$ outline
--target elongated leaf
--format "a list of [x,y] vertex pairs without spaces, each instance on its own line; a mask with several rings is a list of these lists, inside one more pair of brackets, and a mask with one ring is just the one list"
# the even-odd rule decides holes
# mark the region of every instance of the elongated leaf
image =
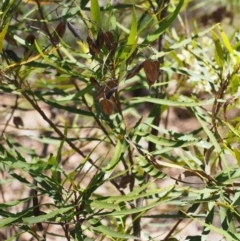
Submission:
[[201,118],[197,113],[195,114],[198,120],[202,126],[204,130],[208,136],[216,151],[222,159],[223,162],[226,169],[228,173],[229,180],[231,181],[230,171],[228,165],[226,158],[222,151],[221,147],[219,143],[212,132],[209,129],[206,125],[206,123],[202,120],[202,116]]
[[57,216],[57,215],[61,215],[68,212],[73,208],[71,207],[67,207],[63,208],[60,208],[56,210],[52,211],[49,213],[42,215],[41,215],[34,217],[27,217],[22,219],[24,224],[30,225],[32,224],[48,221],[48,220],[53,218]]
[[209,105],[213,103],[214,102],[214,98],[205,101],[193,102],[181,102],[164,99],[160,99],[147,97],[135,97],[137,98],[132,98],[131,103],[141,103],[148,102],[156,104],[169,106],[184,107],[193,107],[198,106]]
[[59,72],[65,74],[63,73],[67,74],[68,72],[64,69],[60,67],[56,64],[51,61],[44,53],[41,49],[41,48],[38,44],[36,40],[34,41],[35,45],[35,46],[39,53],[45,61],[58,70]]
[[4,203],[0,203],[0,209],[3,209],[11,207],[17,205],[30,199],[32,197],[27,197],[29,198],[26,198],[18,200],[11,201]]
[[91,0],[91,6],[90,10],[91,8],[92,19],[95,21],[99,28],[100,27],[102,26],[102,21],[100,13],[99,1],[97,0]]
[[88,221],[90,222],[88,223],[92,224],[92,228],[101,233],[112,238],[116,238],[131,239],[137,240],[138,238],[139,240],[141,239],[132,235],[121,233],[118,232],[113,230],[106,226],[101,224],[101,222],[95,219],[92,219]]
[[9,25],[9,22],[7,22],[2,30],[1,29],[0,36],[0,53],[2,53],[3,45],[3,43],[5,36],[7,33]]
[[152,142],[158,145],[169,146],[175,147],[188,146],[195,144],[200,140],[193,141],[189,141],[189,142],[181,140],[176,141],[176,140],[167,139],[163,137],[160,137],[156,136],[143,132],[136,132],[136,136],[137,135],[144,137],[145,140]]
[[237,233],[233,233],[229,231],[227,231],[221,228],[217,228],[217,227],[211,224],[208,224],[204,222],[199,219],[192,218],[200,224],[203,225],[212,231],[217,233],[221,235],[227,239],[225,240],[229,240],[240,241],[240,235]]
[[106,177],[105,178],[110,176],[114,170],[121,157],[123,150],[123,141],[119,139],[116,146],[114,154],[108,165],[104,168],[104,171],[108,174],[104,176]]
[[0,220],[0,228],[2,228],[12,225],[10,224],[16,223],[16,222],[21,220],[21,218],[19,217],[10,217]]
[[228,38],[225,33],[222,29],[220,25],[218,25],[218,29],[219,28],[222,39],[225,46],[228,50],[230,53],[234,53],[233,49],[232,48]]
[[120,59],[123,59],[125,61],[130,57],[135,50],[137,46],[137,35],[138,37],[137,28],[137,19],[134,7],[133,9],[132,22],[128,38],[126,45],[123,51],[120,56]]
[[[142,207],[134,208],[127,210],[115,211],[111,213],[105,215],[108,216],[124,216],[137,213],[144,212],[145,212],[153,208],[154,208],[163,203],[165,203],[177,197],[164,197],[166,198],[161,198],[156,202],[146,205],[145,205]],[[179,193],[178,197],[181,196],[181,193]]]
[[159,58],[168,54],[173,50],[181,48],[187,45],[188,44],[189,44],[194,40],[205,35],[215,28],[216,28],[217,25],[214,25],[209,28],[192,36],[192,37],[185,39],[178,43],[174,44],[168,49],[163,52],[163,51],[156,54],[155,57],[158,58]]
[[224,56],[223,47],[222,49],[221,43],[219,39],[219,38],[213,30],[212,32],[212,36],[215,46],[215,59],[217,63],[219,66],[220,67],[222,68],[223,64]]
[[159,37],[170,25],[176,18],[180,11],[184,2],[184,0],[180,0],[177,5],[175,10],[168,18],[164,20],[159,24],[159,29],[158,27],[156,31],[151,34],[147,36],[147,37],[143,42],[143,44],[149,44],[151,43]]

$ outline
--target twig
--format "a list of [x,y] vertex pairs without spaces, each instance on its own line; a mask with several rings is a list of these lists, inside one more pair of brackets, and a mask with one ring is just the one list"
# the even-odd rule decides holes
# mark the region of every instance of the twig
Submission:
[[19,96],[16,96],[15,103],[13,107],[12,105],[12,110],[10,115],[8,119],[5,124],[4,128],[3,128],[1,136],[3,136],[4,132],[5,134],[6,129],[9,125],[9,123],[11,120],[15,111],[17,108]]
[[[154,11],[158,13],[157,16],[159,22],[161,22],[160,20],[166,17],[168,6],[169,0],[163,0],[157,2],[158,6],[158,9],[153,8]],[[141,217],[137,215],[140,215],[138,214],[134,214],[133,216],[132,214],[133,224],[133,231],[134,235],[140,237],[141,231],[141,224],[140,226],[141,221]],[[156,87],[155,98],[161,98],[164,92],[164,87],[160,85]],[[152,124],[156,126],[159,126],[161,119],[161,111],[159,110],[156,115],[154,119]],[[163,34],[159,36],[158,43],[158,50],[160,53],[163,49],[163,42],[164,36]],[[154,151],[156,147],[156,143],[150,142],[149,141],[148,150],[150,153]],[[143,206],[144,198],[140,198],[136,200],[136,207],[141,207]],[[160,72],[160,75],[157,81],[159,83],[163,82],[164,76],[163,77],[163,72]],[[158,134],[158,130],[154,128],[151,129],[151,134],[155,136],[159,135]],[[144,182],[147,183],[149,179],[149,174],[145,172],[144,175]],[[164,61],[164,57],[161,57],[157,60],[159,60],[160,66]],[[153,6],[155,5],[151,4],[149,5]]]

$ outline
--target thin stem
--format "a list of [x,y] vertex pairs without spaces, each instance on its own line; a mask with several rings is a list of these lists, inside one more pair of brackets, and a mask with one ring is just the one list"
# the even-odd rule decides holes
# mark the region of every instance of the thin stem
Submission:
[[[166,17],[168,8],[169,0],[163,0],[157,2],[158,6],[157,9],[153,9],[157,14],[158,21],[161,22],[160,20]],[[140,214],[134,214],[133,216],[132,214],[133,224],[133,229],[134,235],[140,237],[141,231],[141,216],[138,215]],[[159,126],[161,119],[161,105],[153,121],[153,125],[158,126]],[[156,87],[155,98],[162,98],[164,91],[164,87],[160,85],[160,86]],[[164,34],[161,34],[158,40],[158,50],[160,53],[163,49],[163,44]],[[156,148],[156,144],[152,142],[149,142],[148,149],[149,153],[153,152]],[[142,207],[144,204],[144,198],[140,198],[136,200],[136,207]],[[164,73],[160,71],[159,79],[158,77],[157,83],[159,83],[163,82],[164,78]],[[149,174],[145,172],[144,175],[144,181],[146,184],[149,180]],[[158,130],[153,128],[151,130],[151,134],[155,136],[159,135],[158,134]],[[162,65],[164,61],[164,57],[162,57],[158,59],[160,65]],[[153,6],[153,3],[149,5]]]

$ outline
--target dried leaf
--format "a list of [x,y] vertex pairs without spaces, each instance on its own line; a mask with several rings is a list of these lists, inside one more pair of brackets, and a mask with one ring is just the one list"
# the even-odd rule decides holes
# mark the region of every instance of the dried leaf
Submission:
[[100,102],[99,100],[101,108],[104,114],[109,115],[111,115],[113,112],[113,106],[112,102],[106,99],[102,98],[101,100],[100,98]]
[[178,180],[181,181],[188,177],[198,177],[204,181],[210,182],[214,182],[215,180],[209,175],[203,171],[199,170],[187,170],[189,171],[185,171],[179,175]]
[[131,78],[135,76],[135,75],[139,73],[139,72],[143,67],[143,62],[142,62],[138,64],[133,68],[129,71],[128,72],[125,78],[126,78],[126,80]]
[[106,94],[111,90],[116,87],[118,87],[118,83],[116,79],[112,79],[114,80],[111,80],[106,83],[105,84],[99,91],[96,98],[98,99],[105,98],[106,100]]
[[98,33],[96,42],[97,46],[101,49],[104,43],[104,34],[101,28]]
[[147,79],[148,85],[151,86],[153,85],[158,78],[159,76],[159,69],[160,63],[158,61],[146,60],[143,62],[143,66]]
[[94,58],[95,54],[99,54],[100,52],[100,50],[97,45],[94,39],[89,36],[87,38],[87,42],[89,46],[89,51],[90,53]]
[[81,35],[79,29],[76,28],[71,22],[67,22],[67,25],[72,34],[77,38],[83,42],[82,37],[81,39]]
[[16,116],[14,117],[13,118],[13,122],[16,127],[19,128],[19,126],[25,127],[24,126],[23,121],[21,117],[17,116]]
[[63,36],[66,30],[66,22],[62,21],[61,21],[56,28],[53,33],[52,38],[53,42],[56,44],[57,44],[61,41],[60,40]]
[[8,34],[6,34],[4,39],[10,44],[14,46],[18,46],[17,41],[11,36],[7,33]]

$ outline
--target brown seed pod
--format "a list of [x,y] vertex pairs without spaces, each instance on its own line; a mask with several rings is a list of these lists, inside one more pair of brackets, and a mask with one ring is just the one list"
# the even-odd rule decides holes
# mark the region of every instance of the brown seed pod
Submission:
[[[27,36],[25,40],[26,45],[30,45],[29,46],[33,45],[36,38],[35,37],[33,34],[31,34]],[[25,55],[29,56],[28,57],[32,54],[32,50],[28,49],[30,48],[25,47],[24,54]]]
[[58,24],[58,25],[54,31],[52,35],[52,39],[54,43],[54,44],[58,44],[60,41],[60,40],[63,36],[66,30],[66,22],[62,21]]
[[159,62],[155,60],[156,61],[149,60],[145,60],[143,63],[144,72],[145,72],[147,79],[148,85],[151,86],[153,85],[158,78],[159,76],[159,68],[160,64]]
[[100,50],[96,43],[94,39],[89,36],[87,38],[87,42],[89,46],[89,51],[90,53],[94,58],[95,54],[99,54],[100,52]]
[[19,128],[19,126],[25,127],[24,126],[23,121],[21,117],[17,116],[16,116],[14,117],[13,118],[13,122],[16,127]]
[[113,112],[113,106],[112,102],[106,99],[103,98],[99,100],[100,105],[102,110],[104,114],[109,115],[111,115]]
[[108,31],[104,33],[104,41],[108,50],[111,51],[115,52],[115,46],[116,48],[115,43],[115,39],[113,34],[112,31]]
[[90,76],[90,81],[93,86],[94,86],[96,90],[100,90],[100,89],[102,86],[95,78],[91,77]]
[[105,95],[106,99],[108,99],[109,100],[113,94],[118,88],[118,86],[117,86],[113,88],[108,91]]
[[118,87],[118,83],[116,79],[114,79],[109,81],[99,90],[99,91],[96,98],[97,99],[105,98],[106,100],[106,94],[111,90],[116,87]]
[[121,180],[119,184],[119,188],[121,189],[125,189],[129,183],[131,187],[132,185],[133,187],[134,181],[134,176],[132,175],[128,175],[128,174],[123,176],[122,175]]
[[26,38],[25,41],[31,45],[33,45],[36,38],[35,37],[33,34],[29,34]]
[[8,43],[14,46],[18,46],[17,42],[12,36],[7,33],[6,34],[4,38]]
[[143,62],[142,62],[138,64],[129,71],[128,72],[125,78],[126,80],[131,78],[135,76],[135,75],[139,73],[139,72],[143,67]]
[[83,42],[82,37],[81,39],[81,35],[79,29],[76,28],[71,22],[67,22],[68,29],[70,30],[73,35],[81,41]]
[[97,46],[101,49],[104,43],[104,34],[101,28],[98,33],[96,42]]

